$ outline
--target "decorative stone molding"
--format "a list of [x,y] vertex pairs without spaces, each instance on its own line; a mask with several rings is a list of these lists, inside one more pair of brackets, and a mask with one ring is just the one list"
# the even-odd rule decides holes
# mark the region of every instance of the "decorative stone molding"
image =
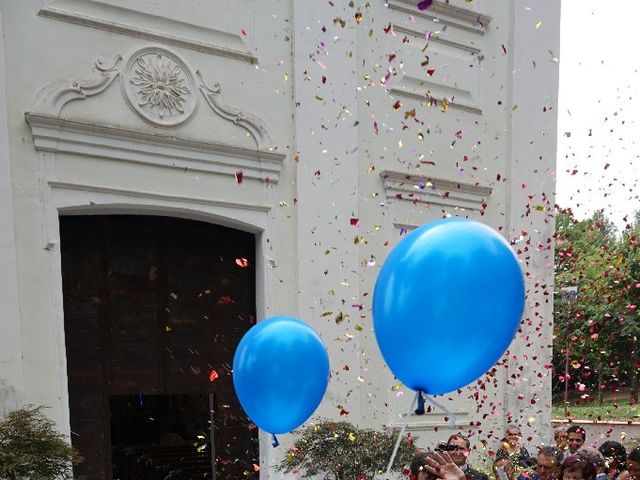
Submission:
[[242,171],[244,177],[272,183],[277,183],[285,154],[211,142],[202,142],[178,138],[172,136],[141,132],[68,120],[57,117],[28,113],[25,118],[31,127],[36,150],[47,153],[65,153],[159,166],[169,168],[222,174],[233,178],[238,171]]
[[[457,429],[470,426],[471,422],[468,411],[456,410],[449,413],[434,412],[424,414],[419,421],[410,421],[407,425],[407,430],[411,432],[433,432],[433,428],[437,427],[440,429]],[[390,425],[392,429],[399,430],[402,428],[403,424],[395,422]],[[448,421],[444,420],[444,416],[450,414],[453,425]],[[415,419],[415,415],[411,415],[412,419]]]
[[[95,74],[93,78],[86,80],[71,80],[57,81],[45,86],[38,92],[27,117],[58,117],[67,103],[96,95],[106,90],[116,77],[120,75],[122,93],[129,107],[144,120],[158,127],[175,127],[189,120],[196,113],[198,100],[197,89],[201,92],[211,109],[222,118],[248,131],[255,140],[258,152],[272,152],[276,147],[265,123],[256,115],[228,105],[222,101],[222,86],[216,82],[212,88],[206,85],[199,70],[195,70],[200,80],[200,85],[196,85],[195,78],[190,68],[177,54],[163,47],[157,46],[147,46],[132,52],[122,67],[122,56],[116,56],[111,66],[106,66],[98,59],[93,68]],[[278,159],[283,156],[275,155]]]
[[57,81],[43,87],[37,94],[32,106],[32,111],[47,115],[59,115],[66,104],[71,101],[82,99],[99,94],[106,90],[119,73],[118,67],[123,57],[117,54],[111,68],[104,65],[100,59],[96,60],[93,69],[95,74],[93,78],[86,80],[81,79]]
[[[107,187],[100,185],[93,185],[81,183],[68,182],[54,179],[48,179],[47,182],[50,188],[70,191],[91,192],[106,195],[110,195],[122,197],[129,197],[168,202],[175,204],[186,204],[218,207],[233,210],[253,211],[267,213],[271,211],[273,205],[267,204],[253,204],[233,202],[226,200],[171,195],[154,192],[119,188]],[[113,213],[112,203],[107,205],[92,205],[91,211],[97,214],[108,214]],[[86,205],[80,206],[76,205],[70,207],[60,208],[61,213],[66,214],[72,214],[80,212],[87,213]],[[122,210],[126,210],[126,208],[118,207]]]
[[[447,88],[441,85],[433,84],[415,79],[406,75],[396,85],[388,90],[392,95],[405,98],[419,101],[430,107],[437,107],[442,108],[443,98],[447,99],[447,108],[466,112],[477,115],[482,115],[483,111],[480,107],[471,101],[469,92],[464,91],[457,89]],[[424,84],[428,84],[431,88],[425,92],[424,89]]]
[[178,56],[163,48],[151,46],[138,50],[131,55],[122,69],[121,78],[121,85],[124,97],[131,109],[145,120],[155,125],[170,127],[179,125],[187,121],[195,112],[197,104],[196,87],[195,82],[190,70]]
[[222,100],[222,89],[220,83],[215,83],[213,88],[208,87],[204,81],[201,73],[198,69],[196,72],[200,80],[200,89],[210,107],[219,115],[229,121],[246,129],[252,136],[260,149],[272,149],[274,145],[267,128],[263,121],[255,115],[227,105]]
[[423,18],[432,20],[437,19],[439,23],[450,26],[481,35],[484,35],[492,17],[467,9],[453,6],[443,1],[435,0],[429,8],[421,12],[415,8],[416,1],[412,0],[389,0],[389,8],[404,13],[408,13],[418,18]]
[[200,26],[183,22],[179,20],[160,16],[133,8],[125,8],[104,0],[38,0],[41,4],[38,11],[39,16],[118,34],[176,46],[253,64],[258,62],[257,57],[244,43],[240,34]]
[[460,182],[447,179],[416,175],[411,175],[395,171],[382,171],[380,175],[384,185],[385,193],[387,198],[401,201],[422,202],[479,211],[483,209],[483,205],[491,194],[492,190],[490,187]]
[[[475,115],[483,115],[483,91],[480,72],[480,63],[483,58],[484,39],[480,37],[485,33],[491,18],[475,11],[457,7],[442,2],[434,1],[430,8],[422,12],[415,11],[415,2],[404,0],[389,0],[389,19],[395,32],[411,38],[411,43],[415,40],[419,43],[424,41],[425,31],[430,31],[428,41],[431,61],[430,65],[439,69],[446,65],[448,75],[425,76],[424,68],[418,67],[424,56],[404,58],[405,64],[402,74],[389,84],[389,91],[393,96],[411,100],[416,100],[429,107],[448,108]],[[415,22],[406,22],[407,12],[415,16]],[[469,69],[469,63],[476,64],[478,68]]]

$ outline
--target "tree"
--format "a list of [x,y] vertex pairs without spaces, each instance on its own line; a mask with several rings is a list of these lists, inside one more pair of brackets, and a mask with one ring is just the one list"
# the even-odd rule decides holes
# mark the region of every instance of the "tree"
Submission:
[[[569,381],[581,391],[585,391],[585,384],[594,382],[590,378],[592,373],[596,373],[598,401],[602,403],[602,393],[605,387],[605,380],[616,371],[625,340],[621,335],[621,326],[616,320],[620,313],[620,257],[613,223],[600,211],[596,211],[590,219],[577,221],[570,210],[560,210],[556,215],[555,294],[554,306],[555,359],[556,371],[564,371],[558,378],[568,389]],[[569,359],[572,366],[571,371],[583,374],[579,381],[573,381],[573,374],[567,375]],[[567,301],[568,296],[561,293],[576,291],[575,301]]]
[[55,431],[55,424],[42,413],[42,407],[26,406],[26,407],[10,412],[4,420],[0,421],[0,479],[7,480],[50,480],[71,478],[72,464],[80,460],[78,454],[66,441],[65,436]]
[[620,333],[626,344],[625,351],[628,355],[627,374],[630,380],[631,401],[635,403],[638,399],[638,376],[640,365],[640,352],[638,346],[638,340],[640,336],[640,319],[637,308],[640,303],[640,211],[635,211],[633,224],[627,225],[627,229],[623,233],[618,246],[619,256],[621,265],[619,279],[619,284],[622,294],[619,298],[620,317],[619,321],[622,327]]
[[[305,428],[284,459],[278,467],[280,471],[289,472],[300,470],[305,477],[324,473],[331,476],[334,480],[371,480],[374,475],[385,470],[392,454],[397,436],[368,429],[360,429],[346,422],[322,422]],[[412,441],[401,441],[392,469],[396,472],[410,463],[416,449]]]

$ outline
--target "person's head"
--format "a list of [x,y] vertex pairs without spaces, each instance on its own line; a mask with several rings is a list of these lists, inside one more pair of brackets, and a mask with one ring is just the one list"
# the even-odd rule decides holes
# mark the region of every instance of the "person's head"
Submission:
[[629,473],[629,480],[640,480],[640,447],[636,447],[628,454],[627,463],[627,470]]
[[468,438],[459,433],[453,435],[449,438],[447,442],[449,453],[454,463],[458,466],[463,466],[466,462],[468,456],[470,452],[470,442]]
[[502,458],[495,460],[492,467],[495,480],[501,480],[501,476],[499,474],[499,469],[503,470],[506,476],[507,480],[514,480],[515,476],[515,469],[512,463],[506,458]]
[[573,454],[579,450],[584,444],[586,439],[586,430],[582,427],[578,425],[573,425],[567,429],[567,439],[569,451]]
[[595,480],[597,475],[595,467],[590,460],[582,455],[576,454],[577,455],[572,455],[565,459],[561,466],[560,473],[560,480]]
[[627,455],[625,447],[619,442],[610,440],[605,442],[598,447],[598,449],[605,459],[605,470],[607,473],[611,471],[615,472],[619,472],[625,469],[627,460]]
[[518,447],[522,436],[521,431],[519,427],[515,425],[509,425],[506,429],[505,436],[505,440],[507,444],[511,447]]
[[562,426],[556,426],[554,429],[554,438],[556,446],[565,451],[568,447],[567,436],[568,436],[566,427]]
[[559,448],[552,446],[545,446],[540,449],[537,456],[535,469],[540,480],[557,480],[560,473],[560,467],[564,458],[564,452]]
[[596,469],[596,474],[605,473],[605,460],[602,454],[597,449],[588,446],[584,446],[577,452],[582,456],[589,460],[593,464]]
[[427,460],[428,456],[429,456],[428,452],[422,451],[418,451],[414,456],[411,463],[410,468],[411,475],[413,480],[426,480],[431,478],[431,474],[426,470]]

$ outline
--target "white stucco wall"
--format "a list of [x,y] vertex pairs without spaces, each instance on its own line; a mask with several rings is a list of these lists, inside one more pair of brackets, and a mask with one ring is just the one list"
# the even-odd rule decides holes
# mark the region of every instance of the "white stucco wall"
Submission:
[[6,74],[4,30],[3,31],[4,12],[0,4],[0,206],[0,272],[0,305],[2,305],[2,321],[0,321],[0,367],[0,416],[21,405],[24,397],[20,321],[18,306],[16,251],[14,231],[14,214],[12,196],[12,185],[7,108],[7,91],[5,82]]
[[[293,314],[314,325],[328,345],[333,377],[317,417],[342,418],[365,426],[400,425],[412,393],[396,385],[377,349],[371,323],[371,296],[378,269],[404,231],[448,213],[485,221],[515,243],[527,277],[527,307],[523,325],[506,362],[482,383],[441,399],[457,417],[452,428],[440,412],[408,420],[425,447],[459,429],[474,434],[474,446],[484,439],[495,449],[509,413],[527,424],[534,443],[549,436],[550,377],[543,365],[550,362],[553,222],[549,210],[553,205],[559,1],[545,0],[535,3],[452,0],[420,13],[412,0],[367,3],[282,1],[190,2],[35,0],[20,2],[4,0],[1,4],[4,56],[0,72],[0,135],[7,135],[0,161],[0,198],[6,207],[0,217],[2,304],[8,306],[0,337],[0,390],[6,406],[26,402],[52,406],[49,412],[65,432],[69,429],[57,221],[57,213],[163,213],[227,224],[259,234],[258,315]],[[198,70],[209,88],[221,83],[222,112],[209,107],[196,82],[197,109],[189,121],[176,127],[161,127],[144,120],[126,104],[121,84],[128,56],[151,45],[171,52],[194,74]],[[73,80],[92,78],[91,66],[98,57],[109,67],[121,55],[113,80],[102,92],[97,86],[73,93]],[[285,436],[281,450],[272,449],[266,436],[261,441],[262,470],[280,458],[290,438]],[[237,184],[232,173],[252,165],[256,176]],[[435,186],[426,192],[415,185],[427,181]],[[273,144],[260,143],[266,131]],[[238,118],[228,105],[245,113]],[[144,156],[150,149],[163,155]],[[429,56],[429,67],[420,65]]]

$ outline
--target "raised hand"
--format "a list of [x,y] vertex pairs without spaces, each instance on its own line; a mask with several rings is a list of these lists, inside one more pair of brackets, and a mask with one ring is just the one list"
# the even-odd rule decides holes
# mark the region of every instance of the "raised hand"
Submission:
[[446,480],[465,480],[465,474],[453,461],[448,452],[431,452],[427,458],[427,462],[426,469],[431,473],[438,476],[439,479]]

